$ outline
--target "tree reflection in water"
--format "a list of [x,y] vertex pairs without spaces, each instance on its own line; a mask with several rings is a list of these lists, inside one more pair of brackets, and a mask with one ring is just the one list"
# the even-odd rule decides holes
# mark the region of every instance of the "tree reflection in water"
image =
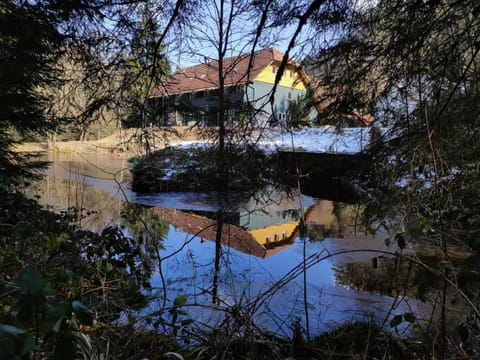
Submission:
[[[353,295],[344,289],[343,284],[354,280],[342,282],[341,275],[334,275],[332,266],[342,267],[340,259],[333,257],[318,261],[320,255],[341,250],[342,243],[350,249],[367,244],[385,250],[383,240],[365,236],[365,229],[358,224],[359,207],[355,205],[349,205],[322,200],[311,201],[305,214],[306,231],[302,241],[298,240],[300,211],[294,207],[296,201],[289,201],[285,209],[278,206],[246,208],[239,213],[225,213],[225,219],[236,224],[238,231],[249,238],[258,253],[234,245],[234,232],[231,224],[224,224],[227,240],[222,241],[221,251],[217,258],[219,266],[215,266],[215,222],[197,229],[195,219],[206,219],[206,213],[188,215],[180,224],[145,207],[129,205],[108,193],[82,182],[48,177],[35,185],[40,190],[31,193],[42,195],[41,201],[54,205],[57,210],[76,204],[82,204],[81,225],[93,229],[101,229],[107,224],[121,226],[125,234],[132,236],[143,251],[146,271],[154,270],[151,282],[152,288],[144,287],[150,304],[134,317],[138,320],[149,319],[150,324],[162,325],[176,300],[186,298],[187,312],[176,313],[176,322],[195,318],[212,326],[228,318],[245,319],[249,317],[264,328],[288,334],[290,324],[297,318],[304,324],[308,313],[312,334],[327,329],[333,323],[339,324],[351,319],[352,311],[362,318],[373,311],[380,317],[388,313],[392,300],[392,291],[368,295],[369,284],[379,280],[370,280]],[[209,238],[206,229],[212,229],[213,237]],[[353,275],[358,276],[355,265],[352,269]],[[213,309],[211,304],[212,296],[216,299]],[[180,217],[181,211],[170,209]],[[361,256],[353,262],[362,262]]]

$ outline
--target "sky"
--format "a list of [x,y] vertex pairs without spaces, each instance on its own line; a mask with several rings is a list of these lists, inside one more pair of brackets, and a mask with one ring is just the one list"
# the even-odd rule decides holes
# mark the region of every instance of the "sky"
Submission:
[[[167,51],[169,55],[170,60],[173,70],[179,65],[186,67],[197,65],[204,61],[205,57],[214,59],[218,58],[216,50],[211,40],[212,33],[216,31],[216,19],[208,14],[202,18],[204,24],[199,23],[189,30],[196,31],[197,36],[188,41],[180,37],[176,38]],[[253,31],[258,25],[259,19],[255,19],[239,17],[236,21],[233,27],[234,30],[227,54],[228,57],[251,52],[253,43],[252,38],[248,33]],[[263,37],[256,46],[255,50],[259,50],[269,47],[274,47],[284,53],[288,47],[290,40],[294,33],[297,24],[295,23],[281,30],[275,29],[269,36],[268,40]],[[306,55],[301,46],[296,46],[290,53],[290,57],[300,62]],[[306,31],[300,35],[298,42],[306,42]],[[206,32],[210,36],[209,40],[201,39]]]

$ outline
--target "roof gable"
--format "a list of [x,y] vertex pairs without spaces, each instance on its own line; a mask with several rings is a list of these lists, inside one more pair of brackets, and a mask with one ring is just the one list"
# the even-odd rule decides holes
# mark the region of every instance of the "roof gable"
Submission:
[[[179,94],[210,89],[215,89],[219,87],[218,75],[219,67],[219,61],[213,60],[198,65],[186,68],[182,71],[176,73],[171,76],[159,86],[155,88],[151,95],[153,97]],[[225,78],[225,86],[231,86],[244,84],[248,81],[252,81],[268,66],[273,62],[280,63],[283,58],[283,54],[275,48],[270,48],[255,52],[252,57],[251,53],[225,59],[223,63]],[[289,63],[298,66],[298,63],[289,60]],[[250,61],[253,65],[249,68]]]

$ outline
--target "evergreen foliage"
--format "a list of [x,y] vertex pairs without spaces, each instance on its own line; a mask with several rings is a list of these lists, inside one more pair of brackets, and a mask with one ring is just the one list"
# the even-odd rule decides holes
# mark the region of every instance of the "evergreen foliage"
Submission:
[[170,74],[170,67],[168,61],[163,53],[163,46],[159,46],[158,42],[160,37],[159,27],[157,23],[157,17],[152,8],[150,3],[146,2],[139,10],[139,22],[135,25],[130,43],[130,52],[126,59],[126,66],[124,80],[126,92],[126,112],[123,119],[123,125],[128,128],[131,127],[144,128],[153,124],[158,125],[159,109],[152,106],[153,102],[148,101],[149,96],[153,89],[164,79]]
[[53,67],[58,55],[57,51],[61,38],[56,29],[51,17],[34,6],[22,6],[14,1],[6,0],[0,6],[0,166],[1,172],[0,181],[19,175],[25,175],[30,171],[22,165],[24,158],[10,150],[12,145],[16,144],[19,139],[23,139],[36,133],[46,137],[47,131],[55,126],[55,119],[46,117],[44,112],[48,99],[40,93],[40,88],[47,86],[53,86],[56,80],[56,74]]

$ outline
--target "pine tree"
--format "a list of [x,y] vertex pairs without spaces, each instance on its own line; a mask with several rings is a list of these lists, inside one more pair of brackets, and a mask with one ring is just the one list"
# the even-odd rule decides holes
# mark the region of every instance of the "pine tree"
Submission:
[[170,73],[170,66],[168,61],[162,52],[164,47],[157,43],[160,37],[159,28],[154,11],[148,2],[140,8],[139,16],[140,20],[134,28],[130,44],[130,52],[126,58],[126,67],[124,80],[127,97],[127,102],[125,114],[123,120],[124,126],[131,127],[144,128],[156,122],[157,115],[148,100],[150,92]]
[[44,110],[48,100],[40,91],[41,87],[50,86],[56,82],[56,75],[53,66],[57,57],[57,50],[61,40],[51,18],[38,7],[25,5],[21,6],[16,2],[8,0],[0,5],[0,166],[1,172],[0,181],[5,183],[9,180],[31,173],[31,167],[25,166],[25,157],[10,150],[18,141],[35,133],[45,136],[47,131],[55,125],[55,119],[46,117]]

